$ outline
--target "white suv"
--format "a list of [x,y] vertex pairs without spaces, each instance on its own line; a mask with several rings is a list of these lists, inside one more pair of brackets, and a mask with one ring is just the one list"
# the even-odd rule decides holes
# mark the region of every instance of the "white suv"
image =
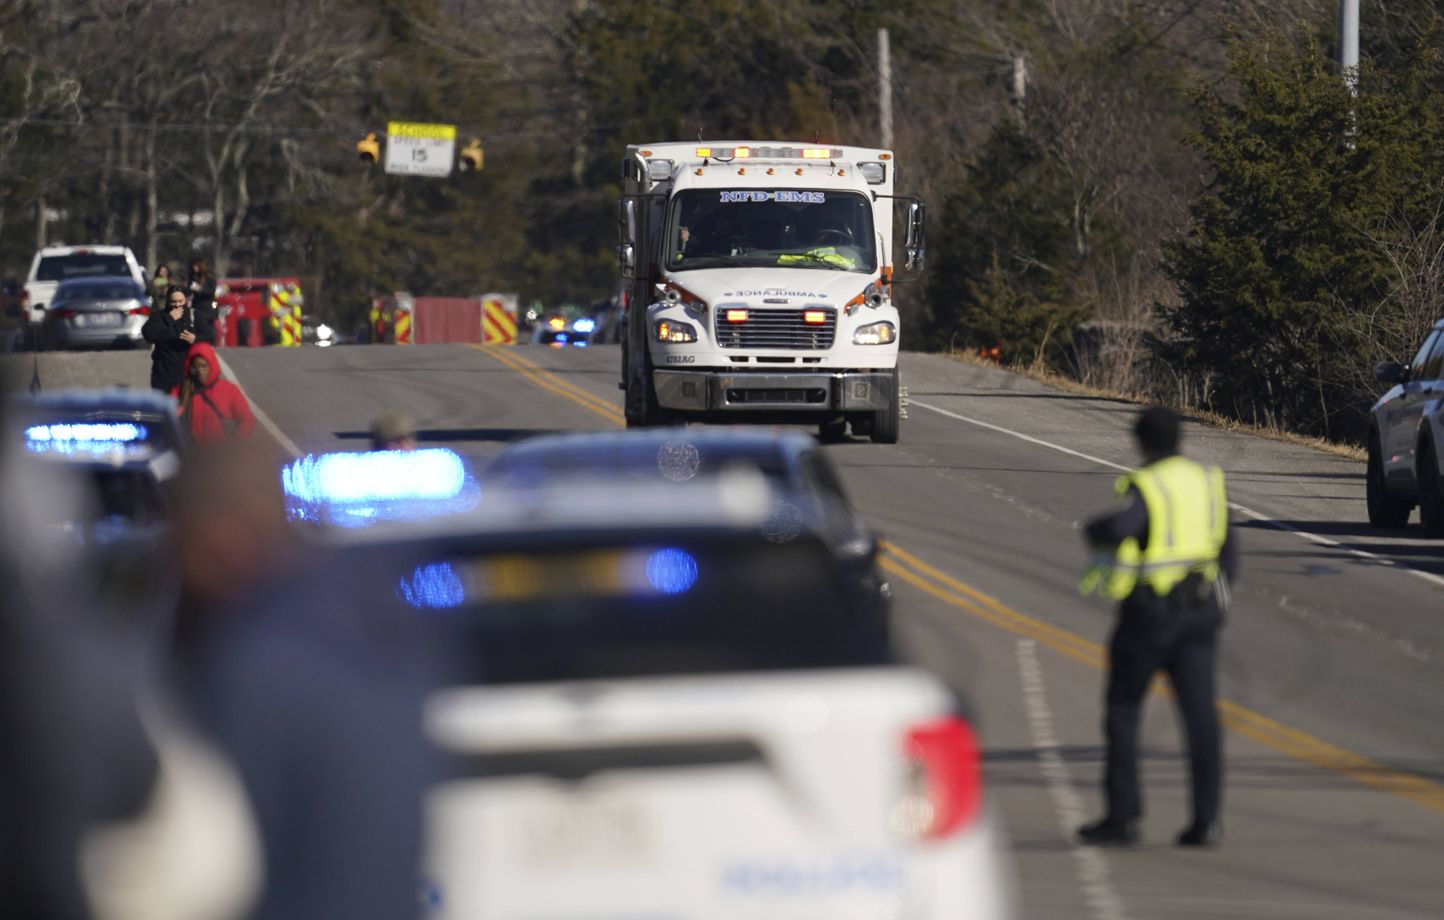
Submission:
[[457,657],[457,680],[429,700],[424,727],[452,768],[428,796],[423,891],[432,918],[671,918],[697,920],[914,917],[1007,920],[1017,915],[1013,873],[1001,827],[987,801],[977,741],[949,690],[925,671],[890,663],[875,633],[876,610],[859,599],[818,534],[781,512],[776,492],[739,474],[659,486],[609,483],[604,490],[567,482],[512,493],[498,488],[470,515],[332,533],[355,558],[352,564],[383,579]]
[[1444,319],[1434,326],[1410,364],[1384,363],[1374,369],[1379,382],[1394,384],[1374,405],[1368,446],[1367,503],[1371,525],[1396,529],[1406,525],[1413,507],[1419,505],[1421,525],[1428,536],[1444,536],[1444,484],[1441,480],[1440,444],[1444,442],[1444,336]]
[[25,293],[29,306],[29,319],[32,329],[44,320],[45,312],[61,282],[77,278],[100,277],[129,277],[145,288],[147,284],[146,272],[128,247],[116,245],[95,245],[91,246],[51,246],[39,250],[34,257],[25,285]]

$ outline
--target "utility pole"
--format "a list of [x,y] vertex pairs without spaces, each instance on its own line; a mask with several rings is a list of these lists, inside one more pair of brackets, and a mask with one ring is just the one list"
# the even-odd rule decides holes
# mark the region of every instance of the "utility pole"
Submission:
[[1346,86],[1353,95],[1357,95],[1359,58],[1359,0],[1339,0],[1339,65]]
[[893,148],[892,82],[889,31],[887,28],[879,28],[878,33],[878,67],[880,76],[879,93],[880,131],[881,147],[888,149]]

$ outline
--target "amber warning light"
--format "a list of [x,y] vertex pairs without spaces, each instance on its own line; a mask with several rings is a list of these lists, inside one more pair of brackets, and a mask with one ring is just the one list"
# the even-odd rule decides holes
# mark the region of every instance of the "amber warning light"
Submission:
[[727,323],[742,323],[747,321],[748,317],[748,311],[744,309],[728,309],[725,315]]
[[804,322],[808,324],[825,324],[827,320],[827,315],[825,311],[819,310],[809,310],[804,312]]

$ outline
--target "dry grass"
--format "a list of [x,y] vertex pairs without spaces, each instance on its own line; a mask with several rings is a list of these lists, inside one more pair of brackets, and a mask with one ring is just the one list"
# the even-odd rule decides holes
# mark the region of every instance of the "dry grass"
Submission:
[[[1180,414],[1221,430],[1247,434],[1279,442],[1306,447],[1364,463],[1367,458],[1365,450],[1357,444],[1331,441],[1273,428],[1246,424],[1205,410],[1173,406]],[[1087,385],[1043,366],[1039,361],[1030,366],[1014,365],[1006,366],[968,352],[952,352],[947,356],[964,364],[1003,370],[1070,393],[1143,405],[1153,404],[1154,400],[1139,394],[1118,392]]]

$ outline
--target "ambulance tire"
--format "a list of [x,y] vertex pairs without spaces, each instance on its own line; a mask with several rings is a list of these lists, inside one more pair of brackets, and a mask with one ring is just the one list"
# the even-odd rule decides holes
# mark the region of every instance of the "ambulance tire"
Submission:
[[672,423],[672,416],[657,403],[655,388],[649,371],[642,382],[637,384],[642,391],[639,399],[634,399],[631,393],[627,393],[626,427],[630,429],[664,427]]
[[880,444],[895,444],[899,441],[900,418],[900,384],[898,372],[895,368],[892,372],[892,392],[888,407],[873,413],[873,423],[870,435],[872,442]]
[[818,437],[821,442],[826,444],[841,443],[847,439],[847,417],[839,415],[835,417],[830,417],[823,421],[819,425]]

